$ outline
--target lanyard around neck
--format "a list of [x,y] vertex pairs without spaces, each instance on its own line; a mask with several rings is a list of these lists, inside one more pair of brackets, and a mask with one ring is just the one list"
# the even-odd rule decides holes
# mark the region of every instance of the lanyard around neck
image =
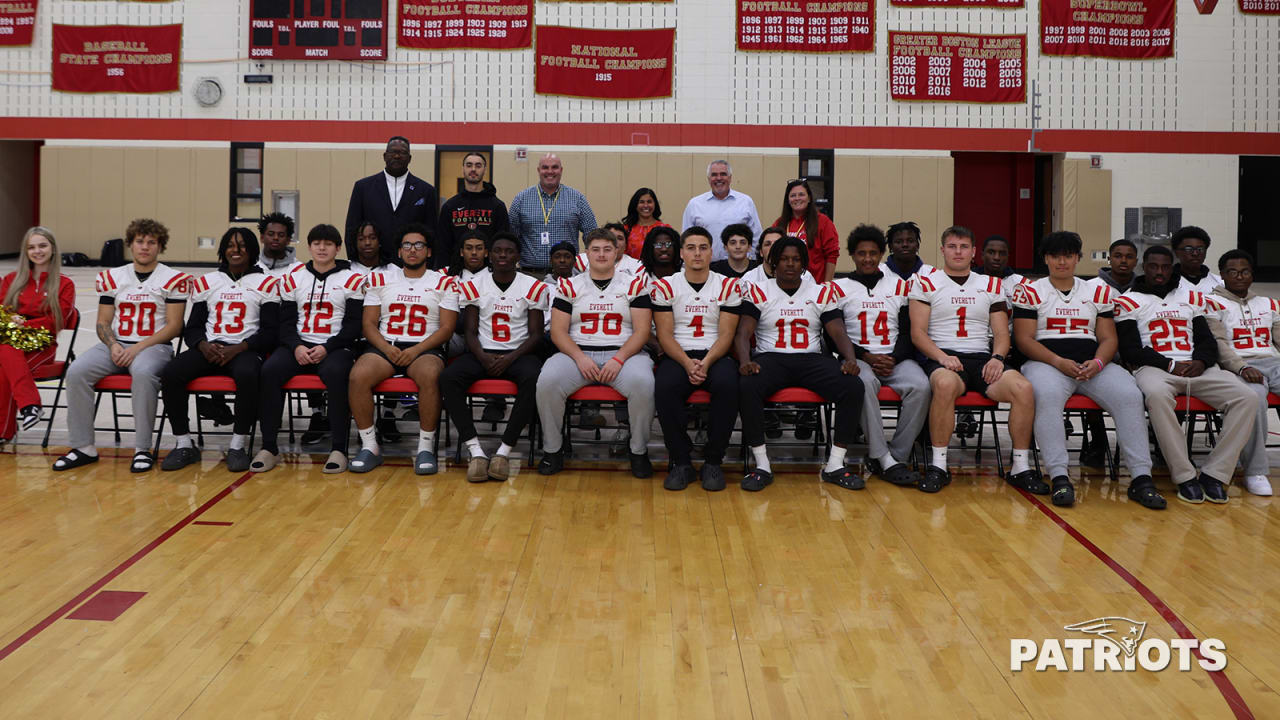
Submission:
[[558,203],[560,188],[558,188],[554,196],[552,206],[550,210],[547,209],[543,200],[543,193],[540,187],[538,189],[538,196],[544,220],[544,225],[548,225],[550,217]]

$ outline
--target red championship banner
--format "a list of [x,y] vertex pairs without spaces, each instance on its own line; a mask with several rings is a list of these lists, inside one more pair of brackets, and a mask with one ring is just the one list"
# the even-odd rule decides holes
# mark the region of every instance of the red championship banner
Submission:
[[398,19],[398,43],[400,47],[426,49],[472,48],[485,49],[522,49],[532,46],[533,31],[533,0],[400,0]]
[[28,46],[32,43],[36,12],[37,0],[0,0],[0,46]]
[[1240,9],[1242,13],[1251,14],[1280,15],[1280,0],[1239,0]]
[[891,97],[896,100],[971,102],[984,103],[1016,103],[1025,101],[1026,35],[983,35],[952,33],[889,32],[889,49],[891,60]]
[[537,28],[536,47],[535,93],[602,99],[636,99],[663,98],[672,96],[675,29],[603,30],[544,25]]
[[894,6],[911,7],[974,7],[997,8],[1015,8],[1024,7],[1026,0],[890,0],[890,4]]
[[737,46],[739,50],[758,51],[821,52],[871,52],[874,48],[874,26],[875,0],[810,1],[806,0],[737,0]]
[[1174,55],[1173,37],[1175,14],[1175,0],[1040,0],[1041,54],[1057,56],[1086,56],[1120,59],[1168,58]]
[[109,25],[105,26],[83,26],[54,24],[52,28],[53,49],[52,68],[52,87],[54,91],[89,93],[154,93],[178,91],[183,26],[179,24],[158,26]]

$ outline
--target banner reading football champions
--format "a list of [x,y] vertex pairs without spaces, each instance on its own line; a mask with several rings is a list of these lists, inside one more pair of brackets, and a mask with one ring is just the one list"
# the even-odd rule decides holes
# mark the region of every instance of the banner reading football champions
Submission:
[[974,7],[997,8],[1016,8],[1025,6],[1025,0],[890,0],[890,5],[909,7]]
[[874,0],[809,1],[805,0],[737,0],[737,46],[739,50],[760,51],[816,52],[871,52],[874,48]]
[[401,47],[424,49],[472,48],[485,49],[522,49],[532,46],[533,30],[533,0],[471,0],[464,2],[457,0],[400,0],[398,19],[398,42]]
[[604,30],[543,25],[536,29],[535,93],[599,99],[642,99],[670,97],[672,93],[675,28],[632,30]]
[[1026,35],[981,35],[954,33],[891,32],[889,37],[891,97],[896,100],[923,100],[988,103],[1025,102]]
[[1175,0],[1041,0],[1040,18],[1041,28],[1041,53],[1045,55],[1066,56],[1086,56],[1120,59],[1168,58],[1174,55],[1173,37],[1175,14]]
[[0,46],[27,46],[32,44],[33,35],[36,13],[37,0],[16,0],[6,1],[0,0]]
[[148,93],[179,91],[182,25],[144,26],[118,25],[96,26],[82,26],[54,24],[52,28],[53,47],[52,70],[52,87],[55,91],[93,93],[105,92]]

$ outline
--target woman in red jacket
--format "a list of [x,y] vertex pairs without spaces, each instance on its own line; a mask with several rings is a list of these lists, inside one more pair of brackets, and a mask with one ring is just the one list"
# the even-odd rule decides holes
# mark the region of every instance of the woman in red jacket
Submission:
[[41,399],[32,372],[55,359],[57,334],[75,319],[75,288],[72,281],[60,273],[60,257],[52,230],[42,227],[33,227],[25,234],[22,245],[18,269],[0,279],[0,297],[5,308],[14,315],[15,320],[27,327],[48,329],[55,341],[41,350],[25,352],[7,344],[0,344],[0,369],[4,377],[0,385],[0,442],[8,441],[15,435],[19,419],[25,431],[42,419]]
[[805,180],[792,180],[787,183],[781,216],[774,222],[774,226],[784,228],[788,236],[794,236],[806,242],[809,260],[807,268],[816,282],[823,283],[833,280],[840,252],[838,232],[830,218],[818,211],[812,191]]

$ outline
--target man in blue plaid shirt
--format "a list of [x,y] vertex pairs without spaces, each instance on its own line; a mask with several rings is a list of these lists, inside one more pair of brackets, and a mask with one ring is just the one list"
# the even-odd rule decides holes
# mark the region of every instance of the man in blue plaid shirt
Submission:
[[560,183],[563,170],[559,157],[549,152],[538,163],[539,184],[525,189],[515,196],[509,208],[510,229],[520,238],[520,262],[521,270],[541,280],[550,270],[550,249],[562,242],[571,242],[576,252],[579,247],[579,238],[597,227],[595,216],[586,198],[581,192]]

